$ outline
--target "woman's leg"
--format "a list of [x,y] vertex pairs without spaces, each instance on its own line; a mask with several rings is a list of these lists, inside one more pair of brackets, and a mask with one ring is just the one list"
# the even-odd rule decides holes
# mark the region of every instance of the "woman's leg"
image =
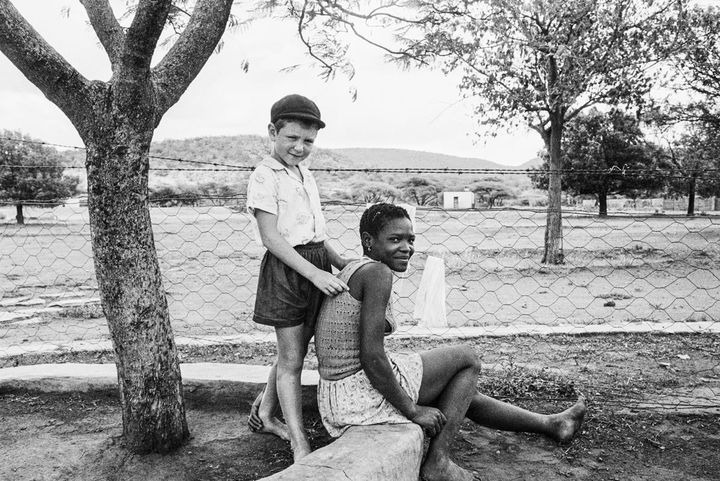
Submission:
[[470,403],[466,416],[478,424],[490,428],[508,431],[541,433],[561,442],[569,442],[581,426],[586,410],[585,401],[582,397],[570,408],[560,413],[548,415],[539,414],[495,399],[476,392]]
[[278,398],[288,430],[295,463],[312,451],[303,424],[301,390],[301,374],[304,360],[307,350],[309,341],[313,334],[313,330],[303,325],[283,328],[276,328],[276,332],[278,347],[278,355],[276,381]]
[[421,470],[422,478],[428,481],[440,480],[463,481],[474,479],[474,475],[453,462],[449,454],[449,446],[460,427],[473,396],[476,392],[476,384],[480,366],[473,349],[466,346],[454,346],[434,349],[420,354],[423,362],[423,375],[419,395],[418,404],[435,406],[443,412],[446,418],[446,422],[441,431],[431,439],[427,455]]

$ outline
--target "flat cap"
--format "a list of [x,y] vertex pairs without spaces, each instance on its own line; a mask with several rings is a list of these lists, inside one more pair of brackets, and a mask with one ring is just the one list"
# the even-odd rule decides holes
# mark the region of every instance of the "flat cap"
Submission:
[[271,122],[274,123],[280,119],[299,119],[308,121],[317,124],[319,128],[324,128],[325,124],[321,119],[321,113],[315,102],[299,94],[292,94],[284,97],[273,104],[271,108]]

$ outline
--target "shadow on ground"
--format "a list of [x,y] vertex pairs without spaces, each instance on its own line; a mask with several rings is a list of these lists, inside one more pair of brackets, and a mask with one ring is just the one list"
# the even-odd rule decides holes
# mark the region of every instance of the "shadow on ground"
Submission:
[[[187,445],[168,455],[132,455],[122,446],[122,428],[118,402],[113,392],[57,394],[8,391],[0,393],[0,422],[4,426],[0,438],[0,478],[14,481],[37,480],[181,480],[255,480],[283,469],[291,463],[289,445],[275,437],[250,433],[244,421],[253,396],[211,398],[193,393],[188,396],[187,415],[193,437]],[[486,480],[526,480],[545,481],[561,479],[596,480],[712,480],[720,470],[720,422],[719,416],[615,413],[613,409],[590,404],[590,412],[580,437],[567,448],[539,436],[497,432],[466,423],[453,449],[459,461],[478,472]],[[319,422],[317,413],[306,393],[307,425],[315,448],[331,441]],[[547,402],[529,408],[552,411],[556,407]]]

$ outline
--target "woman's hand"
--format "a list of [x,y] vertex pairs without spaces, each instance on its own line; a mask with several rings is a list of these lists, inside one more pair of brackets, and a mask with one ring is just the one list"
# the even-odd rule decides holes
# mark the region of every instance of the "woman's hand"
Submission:
[[441,431],[446,422],[446,417],[439,409],[427,406],[416,405],[415,414],[409,418],[412,422],[420,425],[429,437],[433,437]]

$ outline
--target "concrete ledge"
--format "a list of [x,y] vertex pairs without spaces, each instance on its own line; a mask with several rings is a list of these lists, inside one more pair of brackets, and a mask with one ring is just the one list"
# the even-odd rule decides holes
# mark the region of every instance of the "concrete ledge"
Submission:
[[[115,364],[98,364],[64,363],[62,364],[45,364],[0,368],[0,392],[11,390],[46,392],[101,392],[107,395],[118,395],[117,374]],[[238,400],[248,398],[252,401],[267,380],[270,366],[237,364],[199,363],[182,363],[181,368],[185,397],[187,401],[197,400],[221,404],[236,404]],[[304,370],[301,379],[303,387],[303,408],[316,409],[316,388],[319,376],[316,370]]]
[[[117,387],[117,372],[115,364],[61,363],[63,364],[47,364],[27,365],[0,369],[0,385],[10,386],[21,385],[26,388],[42,391],[85,391],[93,387]],[[180,366],[184,386],[192,386],[197,384],[228,383],[247,383],[255,386],[266,383],[270,366],[238,364],[203,363],[184,363]],[[302,370],[302,385],[317,385],[319,376],[316,370]]]
[[413,423],[388,425],[356,426],[351,428],[334,442],[310,454],[299,462],[282,471],[259,481],[417,481],[423,453],[423,435],[420,427]]

